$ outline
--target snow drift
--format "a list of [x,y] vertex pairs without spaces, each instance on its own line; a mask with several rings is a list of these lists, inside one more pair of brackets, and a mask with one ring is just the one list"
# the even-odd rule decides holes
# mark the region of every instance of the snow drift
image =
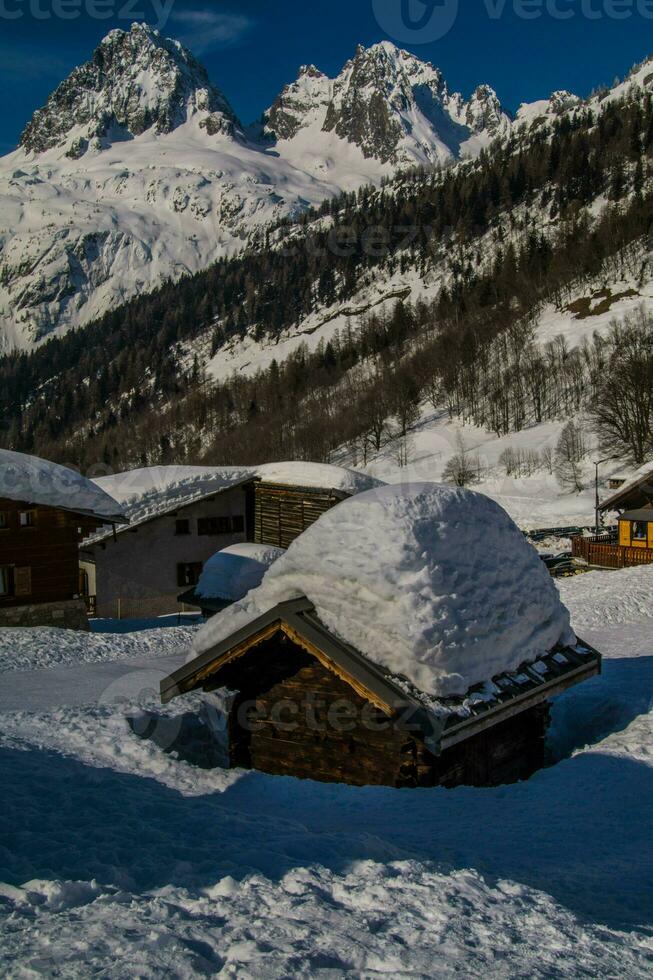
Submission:
[[268,572],[259,588],[209,622],[194,640],[194,652],[197,656],[282,601],[306,594],[326,626],[335,634],[396,675],[403,676],[425,692],[438,696],[462,695],[473,685],[538,658],[559,643],[574,643],[568,613],[542,561],[507,514],[491,499],[467,490],[432,484],[381,487],[340,503],[297,539]]
[[209,559],[205,566],[194,593],[200,598],[215,598],[227,601],[236,601],[241,599],[250,591],[258,587],[267,571],[276,560],[284,554],[284,550],[272,546],[250,543],[244,543],[228,547],[218,552]]

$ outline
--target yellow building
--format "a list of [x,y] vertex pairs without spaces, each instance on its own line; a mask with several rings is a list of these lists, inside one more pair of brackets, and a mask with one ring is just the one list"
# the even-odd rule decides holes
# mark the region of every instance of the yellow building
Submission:
[[653,549],[653,507],[649,507],[626,512],[619,517],[619,546],[643,549]]

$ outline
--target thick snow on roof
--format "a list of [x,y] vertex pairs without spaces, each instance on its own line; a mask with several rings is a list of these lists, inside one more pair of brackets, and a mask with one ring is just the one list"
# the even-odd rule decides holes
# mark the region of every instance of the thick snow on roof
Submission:
[[257,467],[237,467],[161,466],[144,468],[99,478],[95,481],[97,485],[123,504],[132,525],[143,522],[212,494],[221,492],[255,478],[282,484],[330,489],[349,494],[360,493],[382,484],[374,478],[345,468],[323,464],[299,462],[265,464]]
[[332,632],[393,673],[405,677],[423,691],[438,696],[463,695],[472,685],[542,656],[559,642],[574,643],[568,614],[547,571],[536,552],[503,509],[488,497],[462,489],[432,484],[415,484],[408,486],[386,486],[349,499],[325,514],[295,542],[267,573],[260,587],[209,622],[194,640],[195,654],[204,652],[283,600],[306,594],[323,622]]
[[360,472],[334,465],[308,462],[295,461],[266,464],[256,467],[256,475],[263,481],[307,488],[320,488],[329,489],[353,495],[381,486],[381,481]]
[[221,492],[251,479],[254,474],[253,468],[240,467],[158,466],[135,470],[99,478],[95,481],[97,485],[123,504],[132,525],[141,523],[212,494]]
[[97,516],[110,521],[124,521],[123,510],[119,503],[106,491],[74,470],[39,458],[7,450],[0,449],[0,496],[17,501],[55,507],[82,514]]
[[621,497],[637,487],[645,481],[650,483],[653,482],[653,465],[649,460],[627,478],[627,481],[602,502],[601,507],[603,509],[613,501],[618,501]]
[[233,602],[240,600],[250,591],[258,587],[267,571],[275,561],[284,554],[283,549],[261,544],[243,543],[225,548],[213,555],[205,565],[201,576],[195,591],[196,597],[215,598]]

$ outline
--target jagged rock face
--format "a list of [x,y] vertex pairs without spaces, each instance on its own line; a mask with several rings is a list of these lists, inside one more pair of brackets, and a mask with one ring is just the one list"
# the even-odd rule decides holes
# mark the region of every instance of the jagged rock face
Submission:
[[436,68],[386,41],[367,49],[361,47],[332,84],[333,94],[326,111],[323,130],[337,134],[340,138],[359,147],[365,157],[396,165],[414,162],[441,161],[458,157],[461,144],[475,134],[486,133],[492,137],[509,124],[509,117],[504,113],[496,94],[489,86],[479,86],[468,103],[459,93],[450,94],[441,72]]
[[416,107],[419,97],[423,103],[425,94],[436,102],[440,102],[446,89],[441,72],[389,44],[383,43],[368,49],[359,46],[354,59],[348,63],[334,84],[334,94],[325,118],[324,130],[334,132],[343,139],[358,145],[366,157],[375,157],[384,162],[394,161],[400,140],[407,130],[402,118]]
[[327,110],[331,97],[332,82],[313,65],[301,67],[298,79],[291,84],[286,86],[265,115],[263,121],[265,135],[280,140],[292,139],[308,124],[310,119],[318,114]]
[[481,85],[475,91],[465,109],[465,123],[475,133],[485,130],[491,135],[496,134],[502,127],[506,115],[494,90],[489,85]]
[[82,141],[102,137],[127,138],[137,136],[153,127],[158,134],[169,133],[197,111],[210,115],[212,132],[232,133],[238,121],[225,98],[209,81],[206,71],[180,43],[163,38],[158,32],[142,24],[134,24],[129,32],[114,30],[102,41],[89,62],[79,67],[54,91],[43,108],[37,110],[21,136],[19,145],[27,151],[37,154],[61,144],[73,130],[84,127],[87,132],[76,137],[68,152],[69,157],[76,159],[83,154]]
[[[238,252],[271,223],[294,216],[334,195],[389,178],[398,168],[453,160],[478,153],[490,140],[510,131],[510,120],[491,87],[481,85],[469,100],[449,91],[440,70],[385,41],[368,49],[360,48],[334,80],[312,66],[303,67],[297,80],[284,89],[258,127],[245,135],[227,101],[211,84],[204,68],[176,41],[165,39],[145,25],[135,25],[128,31],[111,31],[89,60],[60,85],[25,128],[19,149],[0,163],[0,350],[28,349],[52,333],[83,325],[133,296],[203,268],[224,255]],[[540,116],[579,102],[567,93],[555,93],[550,101],[527,106],[518,123],[535,124]],[[111,146],[123,140],[117,153]]]

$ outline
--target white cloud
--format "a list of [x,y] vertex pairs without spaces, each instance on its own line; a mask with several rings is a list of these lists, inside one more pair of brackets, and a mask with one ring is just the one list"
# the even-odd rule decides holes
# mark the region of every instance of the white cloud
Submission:
[[187,10],[172,14],[172,20],[185,26],[185,31],[180,35],[179,40],[195,52],[201,54],[215,48],[228,46],[238,41],[250,28],[252,22],[247,17],[239,15],[214,12],[206,10]]

